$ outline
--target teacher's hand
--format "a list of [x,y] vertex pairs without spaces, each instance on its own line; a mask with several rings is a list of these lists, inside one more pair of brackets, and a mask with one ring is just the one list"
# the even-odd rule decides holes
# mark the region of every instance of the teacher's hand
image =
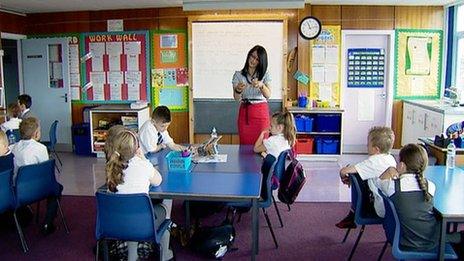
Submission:
[[252,86],[256,88],[262,89],[264,87],[264,83],[261,81],[260,81],[256,78],[255,77],[252,81]]
[[245,88],[246,87],[245,83],[238,83],[235,88],[235,92],[239,93],[243,92],[243,91]]

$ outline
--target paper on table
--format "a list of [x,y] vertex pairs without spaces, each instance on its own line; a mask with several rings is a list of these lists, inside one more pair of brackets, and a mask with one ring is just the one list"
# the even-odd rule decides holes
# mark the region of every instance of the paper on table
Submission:
[[358,121],[374,121],[374,117],[375,109],[374,105],[375,93],[375,89],[362,88],[364,89],[358,89],[357,102],[358,110],[357,117]]
[[338,78],[338,65],[331,64],[327,64],[325,67],[325,81],[323,82],[330,83],[335,83],[339,81]]
[[339,60],[339,49],[338,45],[328,45],[330,46],[326,46],[325,59],[326,63],[334,64],[338,64]]
[[104,88],[103,84],[95,84],[94,82],[93,86],[92,91],[93,89],[93,100],[98,101],[103,101],[104,99]]
[[324,66],[319,66],[313,65],[312,68],[312,74],[311,76],[312,82],[319,83],[324,82],[325,80],[325,73]]
[[227,162],[227,154],[218,154],[216,155],[200,157],[193,159],[198,163],[216,163]]
[[332,87],[330,83],[319,83],[319,99],[322,101],[327,101],[331,102],[332,100]]
[[321,45],[316,45],[312,47],[312,63],[325,63],[325,47]]
[[140,85],[138,84],[128,84],[128,100],[139,100],[140,98]]
[[106,83],[106,81],[105,72],[90,72],[90,81],[92,82],[93,86],[98,85],[102,85]]
[[137,55],[141,53],[141,42],[124,42],[124,53],[127,55]]
[[121,85],[119,84],[110,84],[110,99],[113,100],[122,100],[121,91]]

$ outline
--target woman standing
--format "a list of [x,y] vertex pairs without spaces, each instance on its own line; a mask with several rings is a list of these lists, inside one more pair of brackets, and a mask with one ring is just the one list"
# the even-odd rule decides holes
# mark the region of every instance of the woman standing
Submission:
[[255,45],[248,53],[243,69],[240,71],[236,71],[232,79],[234,100],[240,101],[239,115],[237,121],[240,144],[254,144],[262,131],[269,128],[270,122],[269,109],[267,101],[270,97],[271,93],[269,82],[271,81],[270,77],[267,71],[267,53],[263,46]]

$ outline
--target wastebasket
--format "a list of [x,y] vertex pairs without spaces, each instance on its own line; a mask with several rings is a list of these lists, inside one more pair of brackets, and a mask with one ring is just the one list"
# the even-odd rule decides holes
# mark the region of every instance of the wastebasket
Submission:
[[93,155],[91,151],[90,123],[81,123],[79,124],[74,124],[72,127],[73,141],[74,153],[78,155]]

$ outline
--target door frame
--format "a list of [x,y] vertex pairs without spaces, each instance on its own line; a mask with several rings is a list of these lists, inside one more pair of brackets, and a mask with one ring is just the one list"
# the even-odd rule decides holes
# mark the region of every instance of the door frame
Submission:
[[16,40],[17,48],[18,69],[18,74],[19,90],[21,94],[24,94],[23,74],[22,55],[22,50],[21,41],[22,39],[26,39],[27,37],[26,35],[10,33],[0,32],[0,39],[3,39]]
[[342,98],[340,106],[343,108],[344,104],[344,90],[347,83],[347,71],[346,69],[347,55],[344,51],[346,47],[346,40],[347,36],[354,35],[373,35],[388,36],[389,38],[388,45],[389,43],[389,49],[387,54],[389,62],[388,63],[388,78],[386,89],[385,126],[391,127],[392,123],[393,98],[394,66],[394,54],[395,32],[394,30],[342,30],[341,59],[341,83],[340,94]]

